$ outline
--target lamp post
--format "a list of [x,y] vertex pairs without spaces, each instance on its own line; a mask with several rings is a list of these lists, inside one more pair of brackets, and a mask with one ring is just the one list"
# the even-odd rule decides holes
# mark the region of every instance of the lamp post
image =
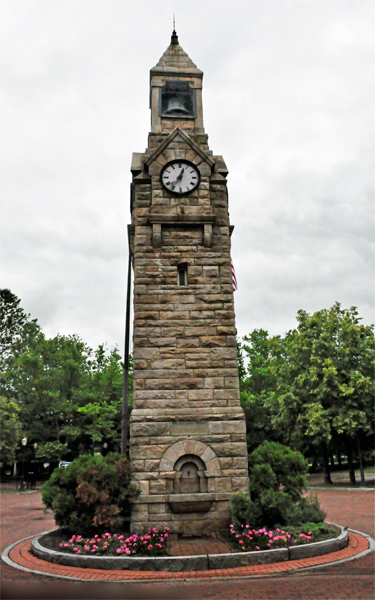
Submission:
[[107,442],[104,442],[102,446],[103,448],[103,456],[106,456],[107,452],[108,444]]
[[[31,489],[35,489],[36,487],[36,483],[37,475],[36,470],[38,465],[37,464],[35,456],[34,457],[34,466],[33,471],[31,474]],[[34,455],[36,454],[37,446],[38,448],[38,444],[39,443],[35,442],[33,444],[34,451]]]
[[21,441],[21,443],[23,447],[23,456],[22,471],[22,475],[20,491],[24,491],[25,487],[25,475],[24,471],[25,455],[25,448],[27,444],[27,439],[25,436]]

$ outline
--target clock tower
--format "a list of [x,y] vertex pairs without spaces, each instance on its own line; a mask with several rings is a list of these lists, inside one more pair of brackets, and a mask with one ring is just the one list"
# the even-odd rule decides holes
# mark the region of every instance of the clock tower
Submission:
[[240,406],[236,338],[230,251],[230,238],[233,228],[229,223],[226,166],[222,157],[213,155],[204,129],[202,103],[202,73],[182,49],[174,30],[170,45],[150,73],[151,130],[146,151],[133,154],[132,165],[131,221],[129,238],[134,274],[134,391],[130,430],[130,456],[133,480],[142,493],[133,505],[131,526],[134,533],[145,527],[169,527],[174,534],[197,535],[216,530],[230,522],[229,500],[234,493],[248,490],[248,475],[245,419]]

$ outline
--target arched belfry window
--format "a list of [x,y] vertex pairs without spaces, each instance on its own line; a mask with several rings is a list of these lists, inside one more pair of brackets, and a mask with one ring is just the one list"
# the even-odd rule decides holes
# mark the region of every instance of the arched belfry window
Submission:
[[161,89],[160,96],[160,116],[163,117],[178,119],[192,118],[196,118],[196,107],[195,90],[189,86],[189,82],[183,81],[167,81]]

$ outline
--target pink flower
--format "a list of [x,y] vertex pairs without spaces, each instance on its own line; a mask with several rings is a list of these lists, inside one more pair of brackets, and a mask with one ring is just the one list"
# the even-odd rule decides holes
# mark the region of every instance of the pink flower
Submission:
[[153,547],[151,543],[148,547],[148,550],[151,550]]
[[239,542],[239,544],[243,544],[244,543],[241,539]]

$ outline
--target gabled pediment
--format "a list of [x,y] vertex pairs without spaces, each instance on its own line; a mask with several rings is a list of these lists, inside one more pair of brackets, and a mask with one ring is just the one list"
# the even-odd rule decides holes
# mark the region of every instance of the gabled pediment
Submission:
[[183,131],[178,127],[176,127],[171,134],[167,136],[164,140],[153,152],[147,159],[145,162],[145,166],[149,167],[158,157],[170,144],[178,139],[185,143],[208,164],[212,167],[215,163],[214,159],[207,153],[197,144]]

